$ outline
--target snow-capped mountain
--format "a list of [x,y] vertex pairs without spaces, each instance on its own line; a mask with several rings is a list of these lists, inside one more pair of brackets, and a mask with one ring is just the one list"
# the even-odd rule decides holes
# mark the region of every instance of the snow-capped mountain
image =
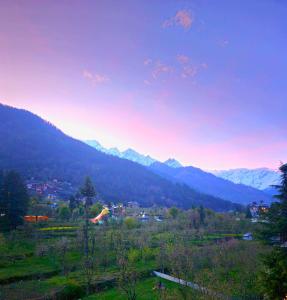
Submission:
[[102,152],[115,156],[122,158],[127,159],[145,166],[148,166],[157,161],[148,155],[144,155],[139,153],[132,149],[128,149],[124,151],[121,152],[120,150],[115,147],[111,148],[108,149],[103,147],[100,143],[95,140],[86,140],[85,143],[89,145]]
[[183,166],[176,160],[174,159],[169,159],[167,160],[163,163],[170,167],[175,168],[179,168]]
[[270,186],[277,185],[280,181],[280,173],[267,168],[249,169],[243,168],[238,169],[224,170],[214,171],[210,171],[215,175],[222,178],[233,182],[242,184],[250,186],[261,190],[265,190],[270,189]]
[[[134,150],[130,148],[126,150],[121,152],[120,150],[114,147],[108,149],[102,146],[98,141],[94,140],[86,140],[85,143],[102,152],[115,156],[122,158],[127,159],[145,166],[149,166],[158,161],[148,155],[145,155],[141,154]],[[183,166],[176,160],[174,159],[169,159],[163,163],[173,168],[178,168]]]
[[139,153],[132,149],[128,149],[122,152],[121,153],[121,157],[132,161],[136,162],[145,166],[148,166],[157,161],[148,155],[146,155],[146,156]]

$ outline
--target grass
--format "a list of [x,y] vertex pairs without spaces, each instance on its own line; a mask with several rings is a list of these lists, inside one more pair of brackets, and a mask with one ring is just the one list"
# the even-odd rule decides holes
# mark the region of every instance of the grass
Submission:
[[61,230],[59,231],[64,230],[74,230],[80,228],[76,226],[60,226],[58,227],[48,227],[40,228],[39,231],[56,231]]
[[[136,288],[137,299],[142,300],[160,299],[160,291],[159,291],[156,287],[159,279],[153,277],[142,280],[137,283]],[[115,300],[113,299],[122,300],[126,300],[127,298],[126,294],[120,289],[115,287],[111,289],[94,294],[87,297],[83,298],[83,300]],[[164,285],[164,289],[161,292],[163,294],[168,295],[168,299],[181,299],[179,286],[175,283],[174,283],[161,279],[161,281]],[[185,291],[190,295],[194,292],[189,288]]]

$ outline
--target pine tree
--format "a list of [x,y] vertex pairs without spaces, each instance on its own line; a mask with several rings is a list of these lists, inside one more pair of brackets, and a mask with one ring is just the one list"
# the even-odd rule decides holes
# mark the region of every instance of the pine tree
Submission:
[[[266,223],[264,223],[264,228],[261,233],[263,241],[273,246],[272,251],[263,258],[264,269],[261,275],[261,282],[262,290],[267,299],[282,299],[287,296],[287,249],[286,245],[287,239],[287,164],[285,164],[280,167],[281,174],[281,185],[277,186],[279,194],[275,197],[279,200],[272,204],[269,211],[266,215]],[[274,241],[279,241],[275,245]]]
[[201,205],[199,209],[200,220],[200,224],[203,225],[204,225],[205,219],[205,211],[202,205]]
[[92,205],[92,199],[96,194],[95,189],[92,182],[90,177],[86,177],[83,187],[81,189],[81,194],[85,199],[85,206],[88,207]]
[[69,199],[69,207],[71,211],[72,213],[73,211],[78,205],[79,204],[75,196],[73,194]]
[[27,211],[28,207],[29,199],[26,187],[19,174],[13,171],[10,171],[2,176],[2,184],[0,183],[1,188],[0,205],[1,214],[3,219],[2,223],[4,224],[4,228],[9,229],[15,229],[19,225],[23,224],[23,218]]

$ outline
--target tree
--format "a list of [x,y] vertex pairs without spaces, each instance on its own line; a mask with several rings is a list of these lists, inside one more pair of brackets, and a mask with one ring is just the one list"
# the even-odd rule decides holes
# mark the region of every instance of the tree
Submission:
[[95,195],[96,194],[95,189],[91,180],[89,177],[86,177],[84,184],[80,191],[82,196],[85,198],[85,203],[84,207],[85,215],[85,223],[83,228],[84,250],[85,259],[84,264],[84,268],[86,275],[87,283],[86,290],[87,294],[88,294],[90,290],[91,278],[90,274],[92,269],[93,269],[93,261],[89,256],[89,208],[92,204],[92,199]]
[[69,207],[71,211],[72,213],[74,209],[77,208],[79,204],[78,201],[74,195],[72,195],[69,200]]
[[201,205],[199,209],[200,220],[200,224],[203,225],[204,225],[205,219],[205,211],[202,205]]
[[61,206],[60,206],[58,214],[60,219],[62,220],[66,220],[67,221],[70,217],[70,210],[68,206],[67,205],[63,205]]
[[124,221],[125,226],[129,229],[132,229],[137,227],[137,223],[136,219],[135,219],[132,217],[126,217]]
[[93,217],[95,217],[102,211],[103,207],[99,202],[96,202],[95,204],[90,207],[90,215]]
[[178,208],[174,207],[171,207],[169,210],[169,214],[173,219],[177,219],[175,218],[177,217],[179,212]]
[[85,198],[85,207],[88,207],[92,205],[92,200],[96,193],[95,189],[90,177],[86,177],[84,184],[80,191],[82,196]]
[[[268,299],[282,299],[287,296],[287,249],[286,245],[287,241],[287,164],[283,164],[279,169],[281,172],[281,184],[276,187],[279,193],[276,197],[278,201],[272,204],[269,210],[265,215],[266,222],[264,223],[264,227],[261,232],[261,236],[264,242],[273,244],[273,248],[271,252],[263,258],[264,269],[261,275],[261,284],[263,292]],[[278,243],[274,244],[277,239]]]
[[249,204],[246,208],[245,215],[246,218],[251,219],[252,217],[251,210],[250,212],[250,207]]
[[3,223],[3,228],[9,229],[14,229],[19,225],[23,224],[23,218],[27,211],[28,207],[29,199],[26,187],[19,174],[13,171],[10,171],[5,174],[1,176],[0,180],[2,183],[2,185],[0,181],[0,205],[1,223]]

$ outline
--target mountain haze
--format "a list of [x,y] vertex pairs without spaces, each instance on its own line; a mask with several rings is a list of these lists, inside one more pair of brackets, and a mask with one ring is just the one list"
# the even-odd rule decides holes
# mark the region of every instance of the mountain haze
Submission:
[[157,162],[150,166],[150,169],[156,173],[166,178],[175,182],[184,183],[190,187],[200,192],[204,192],[211,195],[227,200],[243,204],[248,204],[254,201],[263,201],[267,203],[271,202],[272,198],[268,195],[257,189],[244,185],[240,184],[236,184],[227,180],[217,177],[210,173],[205,172],[198,168],[192,167],[183,167],[175,168],[169,167],[165,164]]
[[218,210],[226,210],[233,209],[238,206],[224,200],[197,192],[186,185],[171,182],[140,165],[125,159],[121,159],[112,155],[108,155],[66,135],[50,123],[27,111],[6,106],[0,104],[0,169],[14,169],[19,171],[27,178],[32,176],[43,180],[56,178],[62,180],[68,181],[77,186],[81,184],[86,175],[91,176],[100,195],[104,200],[118,202],[137,201],[144,206],[148,206],[156,204],[168,206],[175,205],[185,208],[201,205]]
[[[183,167],[176,159],[169,159],[162,163],[153,159],[149,156],[145,156],[131,149],[121,152],[116,148],[112,148],[108,149],[103,147],[96,140],[86,141],[86,143],[103,152],[130,160],[146,166],[155,173],[166,178],[174,182],[184,183],[193,189],[201,193],[204,193],[237,203],[248,204],[254,201],[258,201],[262,200],[269,204],[272,200],[271,196],[273,191],[271,191],[267,194],[257,189],[256,186],[252,187],[247,181],[241,182],[233,182],[230,179],[222,177],[216,173],[213,174],[191,166],[187,167]],[[260,178],[258,178],[258,185],[260,182]]]

